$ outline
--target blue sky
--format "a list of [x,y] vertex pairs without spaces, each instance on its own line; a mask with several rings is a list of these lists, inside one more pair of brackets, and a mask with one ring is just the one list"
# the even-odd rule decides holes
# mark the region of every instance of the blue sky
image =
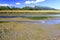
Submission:
[[10,6],[21,7],[28,6],[32,6],[39,5],[46,6],[58,9],[60,9],[60,0],[0,0],[0,6]]

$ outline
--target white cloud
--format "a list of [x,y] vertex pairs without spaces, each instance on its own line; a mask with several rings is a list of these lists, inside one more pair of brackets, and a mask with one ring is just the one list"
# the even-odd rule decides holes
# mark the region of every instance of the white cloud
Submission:
[[11,6],[11,4],[0,4],[0,6]]
[[44,0],[36,0],[36,2],[42,2],[46,0]]
[[34,1],[26,1],[25,4],[29,4],[34,3]]
[[16,5],[20,5],[22,3],[17,2]]
[[44,0],[37,0],[35,1],[25,1],[25,5],[26,4],[36,3],[46,1]]

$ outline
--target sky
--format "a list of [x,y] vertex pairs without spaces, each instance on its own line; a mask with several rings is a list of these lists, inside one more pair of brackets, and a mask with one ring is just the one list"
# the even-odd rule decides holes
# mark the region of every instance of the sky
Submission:
[[12,6],[19,7],[30,6],[34,7],[36,5],[41,6],[39,5],[43,6],[46,6],[58,9],[60,9],[60,0],[0,0],[0,6]]

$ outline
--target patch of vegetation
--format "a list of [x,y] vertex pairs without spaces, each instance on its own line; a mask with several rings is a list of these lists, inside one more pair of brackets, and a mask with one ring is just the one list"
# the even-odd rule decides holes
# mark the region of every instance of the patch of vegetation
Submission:
[[53,17],[49,17],[45,16],[47,17],[43,16],[41,17],[29,17],[29,19],[36,20],[42,20],[50,18],[51,18]]
[[8,23],[8,21],[0,21],[0,23]]

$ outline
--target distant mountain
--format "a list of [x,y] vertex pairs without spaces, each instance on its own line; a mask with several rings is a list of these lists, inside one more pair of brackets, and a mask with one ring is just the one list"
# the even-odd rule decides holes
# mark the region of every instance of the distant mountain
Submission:
[[55,10],[57,9],[49,7],[41,6],[33,6],[35,7],[25,6],[27,7],[23,7],[22,9],[29,10]]
[[37,10],[55,10],[55,8],[48,7],[44,6],[35,6],[34,8]]
[[50,7],[40,6],[36,6],[32,7],[30,6],[26,6],[22,8],[11,7],[7,6],[0,6],[0,10],[57,10],[55,9]]

